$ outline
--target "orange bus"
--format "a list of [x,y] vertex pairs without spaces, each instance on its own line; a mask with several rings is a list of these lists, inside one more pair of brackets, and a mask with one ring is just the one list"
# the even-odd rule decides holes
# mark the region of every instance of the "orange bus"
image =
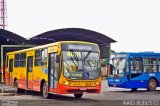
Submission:
[[74,94],[75,98],[81,98],[84,92],[85,93],[100,93],[101,87],[101,81],[100,58],[100,51],[98,45],[93,43],[88,42],[76,41],[62,41],[58,42],[35,47],[27,49],[7,53],[7,67],[5,71],[5,83],[10,86],[14,86],[17,92],[20,90],[29,90],[42,92],[42,94],[44,98],[48,98],[50,97],[52,93],[57,94]]

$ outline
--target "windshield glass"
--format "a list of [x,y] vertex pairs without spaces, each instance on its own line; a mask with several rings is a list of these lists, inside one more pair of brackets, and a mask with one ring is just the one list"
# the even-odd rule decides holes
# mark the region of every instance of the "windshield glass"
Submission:
[[69,50],[71,51],[63,51],[63,58],[64,72],[64,76],[68,78],[75,79],[94,79],[98,77],[100,73],[100,69],[99,54],[94,52],[88,51],[87,52],[77,51]]
[[120,78],[124,76],[124,74],[126,63],[126,58],[118,56],[119,57],[114,56],[116,57],[112,57],[111,61],[110,59],[110,64],[112,65],[112,69],[110,70],[114,70],[113,71],[111,76],[115,78]]

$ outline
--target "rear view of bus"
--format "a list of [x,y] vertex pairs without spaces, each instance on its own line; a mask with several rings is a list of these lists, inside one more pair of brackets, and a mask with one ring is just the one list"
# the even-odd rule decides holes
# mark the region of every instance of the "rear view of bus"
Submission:
[[110,61],[110,66],[112,74],[108,78],[108,84],[111,88],[112,87],[129,88],[135,91],[139,88],[145,88],[149,91],[153,91],[157,89],[156,88],[160,86],[160,53],[148,52],[140,52],[138,53],[115,53],[112,57]]

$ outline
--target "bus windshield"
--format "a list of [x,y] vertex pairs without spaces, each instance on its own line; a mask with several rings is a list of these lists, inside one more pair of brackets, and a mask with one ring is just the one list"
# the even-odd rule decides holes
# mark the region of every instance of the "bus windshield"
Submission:
[[113,57],[110,61],[110,63],[112,66],[113,73],[112,71],[113,76],[112,74],[111,77],[117,78],[121,78],[125,75],[124,74],[126,63],[126,61],[127,59],[123,57],[121,58],[122,57],[115,58],[117,57]]
[[68,78],[75,79],[95,79],[99,77],[100,71],[100,67],[99,56],[98,52],[86,51],[75,51],[71,50],[69,51],[63,51],[63,58],[64,72],[64,76]]

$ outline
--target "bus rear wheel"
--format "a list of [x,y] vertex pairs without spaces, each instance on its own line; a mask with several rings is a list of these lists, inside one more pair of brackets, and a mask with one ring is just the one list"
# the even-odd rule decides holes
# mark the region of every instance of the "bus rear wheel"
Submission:
[[157,86],[157,81],[154,79],[150,79],[148,83],[148,85],[147,90],[150,91],[155,91]]
[[81,98],[83,96],[83,92],[82,94],[74,94],[75,98]]
[[48,86],[47,82],[44,82],[43,84],[42,93],[44,98],[46,99],[50,98],[51,94],[48,93]]

